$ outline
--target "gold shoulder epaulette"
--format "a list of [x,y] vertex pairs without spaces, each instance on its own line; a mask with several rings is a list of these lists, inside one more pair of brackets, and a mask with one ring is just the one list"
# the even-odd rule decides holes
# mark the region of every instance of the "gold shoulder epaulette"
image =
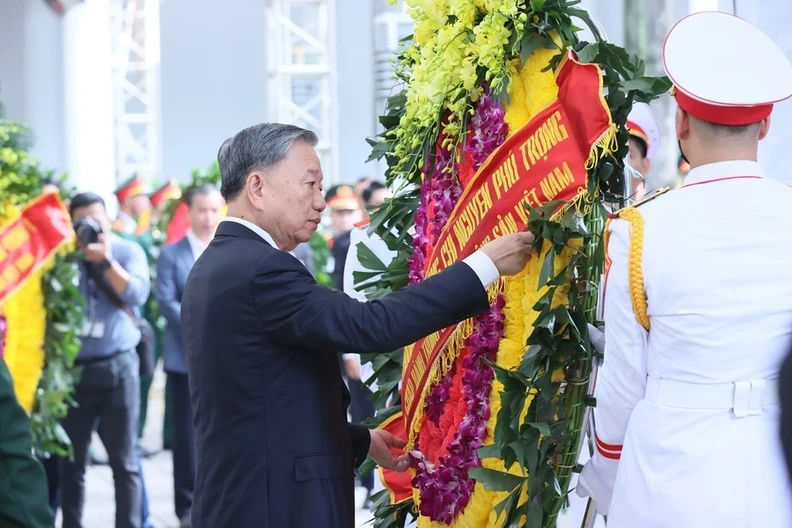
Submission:
[[648,314],[648,303],[645,295],[642,265],[644,225],[643,217],[637,207],[652,200],[668,191],[667,187],[653,193],[640,202],[624,208],[611,214],[610,218],[606,223],[604,231],[604,239],[606,254],[610,237],[610,224],[613,219],[621,219],[630,223],[630,241],[628,261],[628,277],[630,294],[633,310],[637,321],[648,332],[650,328],[650,320]]

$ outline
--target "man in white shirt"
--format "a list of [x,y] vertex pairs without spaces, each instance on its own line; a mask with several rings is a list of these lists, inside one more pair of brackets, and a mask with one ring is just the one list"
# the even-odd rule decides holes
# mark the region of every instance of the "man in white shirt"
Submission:
[[161,313],[168,323],[164,334],[165,356],[164,367],[172,393],[174,430],[173,447],[173,461],[175,512],[183,527],[189,526],[195,475],[195,447],[189,387],[180,326],[181,300],[185,285],[192,266],[209,244],[221,219],[224,203],[219,191],[214,185],[207,184],[191,189],[186,195],[185,200],[188,206],[191,228],[183,239],[164,247],[158,260],[155,293]]

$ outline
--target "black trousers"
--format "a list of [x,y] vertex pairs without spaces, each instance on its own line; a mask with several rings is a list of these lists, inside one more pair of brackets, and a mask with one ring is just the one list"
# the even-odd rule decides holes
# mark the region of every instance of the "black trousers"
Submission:
[[141,482],[139,464],[137,456],[137,431],[140,397],[138,356],[133,349],[109,359],[83,365],[82,375],[73,396],[77,406],[70,409],[62,424],[73,445],[74,459],[62,458],[61,497],[63,516],[63,528],[81,528],[84,502],[84,479],[91,436],[97,423],[99,435],[106,449],[115,484],[116,516],[115,528],[139,528],[141,524]]
[[[369,388],[360,380],[348,379],[348,385],[351,397],[350,408],[350,414],[353,423],[359,424],[369,418],[374,416],[375,413],[374,404],[367,398],[372,394]],[[373,488],[374,471],[368,475],[364,477],[360,477],[361,485],[366,488],[370,492]]]
[[168,373],[168,381],[171,387],[173,410],[173,424],[174,428],[172,451],[173,456],[174,490],[175,511],[177,518],[181,519],[190,513],[194,488],[196,460],[195,439],[193,424],[193,417],[188,378],[186,374]]
[[54,514],[55,517],[60,507],[60,478],[61,472],[60,467],[62,458],[52,454],[50,457],[41,459],[47,477],[49,502]]

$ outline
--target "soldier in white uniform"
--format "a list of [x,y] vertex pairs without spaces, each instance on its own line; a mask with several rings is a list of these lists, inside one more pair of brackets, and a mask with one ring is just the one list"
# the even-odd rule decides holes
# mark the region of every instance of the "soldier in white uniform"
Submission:
[[596,382],[596,453],[581,474],[577,493],[593,497],[598,511],[608,515],[608,528],[722,527],[785,528],[792,526],[792,495],[780,446],[777,383],[780,365],[792,339],[792,189],[772,179],[756,161],[758,142],[768,134],[773,103],[792,97],[792,66],[779,48],[759,30],[737,17],[717,12],[701,12],[683,19],[671,30],[664,47],[664,62],[677,99],[676,132],[691,168],[682,188],[617,213],[610,224],[604,318],[607,341],[604,362]]
[[630,189],[631,193],[630,198],[639,202],[644,196],[647,189],[646,178],[648,178],[652,160],[660,148],[660,134],[658,125],[651,112],[649,105],[638,101],[633,106],[626,123],[629,135],[629,162],[631,166],[637,173],[633,173]]
[[[626,160],[629,166],[626,170],[627,183],[621,193],[626,197],[626,205],[643,199],[647,190],[647,183],[652,159],[660,149],[660,132],[657,123],[652,114],[648,104],[636,101],[627,119],[626,126],[628,133],[629,156]],[[609,213],[620,208],[621,204],[606,202],[604,205]]]

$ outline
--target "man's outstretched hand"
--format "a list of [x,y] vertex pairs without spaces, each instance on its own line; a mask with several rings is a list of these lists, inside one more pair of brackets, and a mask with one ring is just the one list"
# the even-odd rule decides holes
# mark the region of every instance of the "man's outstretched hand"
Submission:
[[391,448],[403,449],[406,445],[405,441],[396,437],[387,431],[373,428],[370,432],[371,440],[368,455],[381,467],[399,472],[405,472],[409,467],[409,454],[394,456],[391,452]]
[[523,270],[534,252],[533,246],[535,239],[534,234],[527,232],[520,232],[502,236],[484,245],[481,249],[493,262],[497,268],[501,276],[509,276],[514,275]]

